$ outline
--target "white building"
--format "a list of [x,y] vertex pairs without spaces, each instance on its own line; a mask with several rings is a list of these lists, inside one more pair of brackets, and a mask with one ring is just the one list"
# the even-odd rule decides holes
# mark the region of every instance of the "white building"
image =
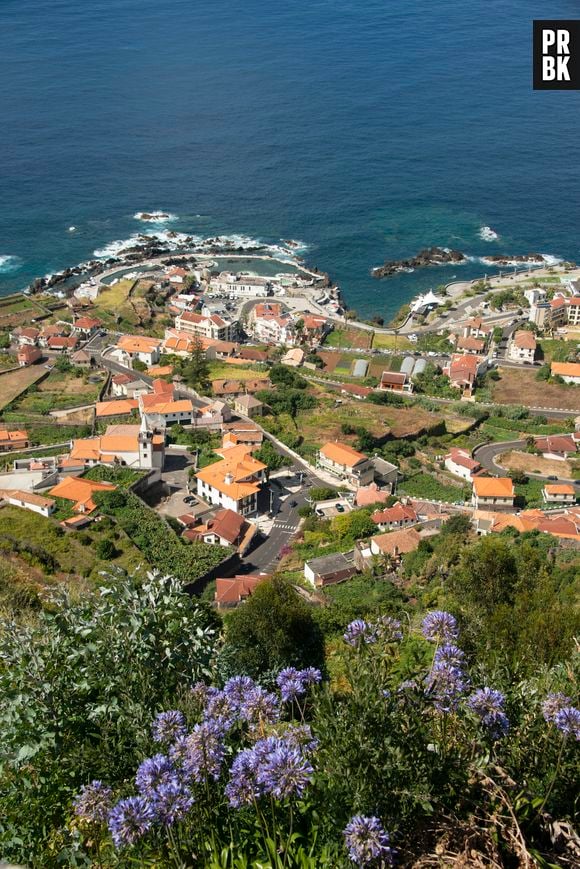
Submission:
[[73,440],[69,458],[82,462],[87,468],[99,464],[118,464],[132,468],[150,470],[163,468],[165,452],[165,436],[148,429],[144,419],[140,425],[109,425],[104,435],[91,438]]
[[209,286],[210,292],[222,294],[226,295],[232,298],[253,298],[266,297],[272,293],[271,284],[269,279],[261,276],[244,274],[235,274],[225,271],[220,273],[217,277],[212,277]]
[[175,317],[175,326],[178,331],[211,339],[222,341],[230,341],[234,339],[237,333],[237,321],[229,320],[217,314],[206,315],[195,312],[186,311]]
[[266,466],[251,455],[250,447],[239,445],[217,453],[225,457],[218,462],[205,467],[196,474],[197,484],[197,494],[204,500],[216,506],[220,506],[243,515],[252,515],[258,512],[258,496],[265,480]]
[[159,361],[161,341],[158,339],[145,336],[129,335],[124,335],[119,339],[114,352],[123,363],[129,362],[129,366],[132,366],[133,361],[137,359],[148,367],[154,365]]
[[48,517],[54,512],[56,505],[55,499],[49,498],[25,491],[19,490],[0,490],[0,500],[13,506],[23,508],[39,514]]
[[524,363],[533,363],[536,351],[536,340],[534,334],[530,331],[522,330],[518,330],[511,337],[508,348],[508,356],[511,360]]
[[449,454],[445,456],[444,464],[446,469],[456,476],[460,477],[471,483],[474,475],[481,470],[481,465],[471,457],[469,451],[457,448],[452,448]]

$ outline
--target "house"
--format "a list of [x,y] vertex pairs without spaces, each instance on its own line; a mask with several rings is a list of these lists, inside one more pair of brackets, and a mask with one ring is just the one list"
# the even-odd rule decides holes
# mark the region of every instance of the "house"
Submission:
[[170,377],[173,375],[174,371],[173,366],[169,365],[159,365],[150,367],[147,371],[147,374],[151,377],[155,378]]
[[297,347],[289,350],[285,353],[281,360],[281,363],[290,367],[299,367],[304,363],[305,353],[302,348]]
[[149,367],[155,364],[159,361],[161,341],[158,339],[145,336],[131,335],[122,335],[116,346],[120,358],[131,367],[133,362],[137,360]]
[[381,531],[392,531],[407,527],[416,524],[419,520],[418,514],[413,507],[403,504],[399,502],[391,507],[385,509],[381,511],[374,512],[371,516],[372,521],[378,526]]
[[390,493],[394,493],[399,477],[399,470],[397,466],[385,460],[379,456],[374,456],[371,460],[374,472],[374,480],[382,486],[386,488]]
[[39,348],[28,345],[24,345],[18,348],[17,357],[18,363],[20,367],[27,367],[41,360],[42,358],[42,353]]
[[141,379],[136,379],[133,375],[122,373],[113,376],[111,382],[111,390],[113,395],[117,397],[126,397],[136,399],[140,395],[149,392],[149,385]]
[[94,363],[94,359],[92,355],[86,351],[81,348],[71,355],[71,363],[76,366],[81,367],[91,367]]
[[487,365],[487,360],[483,357],[471,354],[452,354],[451,358],[443,369],[443,374],[449,378],[451,387],[461,389],[465,396],[471,396],[478,377],[485,372]]
[[489,533],[500,533],[507,528],[514,528],[521,533],[529,531],[539,531],[563,540],[570,540],[580,544],[580,516],[574,507],[559,515],[555,516],[547,514],[540,510],[524,511],[518,514],[486,514],[491,517],[486,520],[479,519],[477,525],[478,533],[484,534]]
[[251,379],[244,381],[237,380],[219,379],[212,381],[211,386],[214,395],[225,399],[229,399],[233,400],[242,395],[247,394],[253,394],[262,390],[266,390],[271,388],[271,382],[268,377],[261,379]]
[[240,445],[224,451],[216,451],[223,456],[222,460],[203,468],[196,474],[197,484],[197,495],[215,506],[221,506],[243,515],[251,515],[258,512],[258,496],[264,484],[267,466],[253,457],[249,447]]
[[480,463],[473,459],[468,450],[457,448],[452,448],[445,458],[444,462],[445,468],[453,474],[471,482],[474,475],[482,470]]
[[567,322],[571,325],[580,325],[580,296],[574,296],[567,299]]
[[518,330],[512,335],[508,345],[508,358],[514,361],[532,364],[534,360],[537,346],[534,334],[530,331],[522,330]]
[[104,435],[90,438],[73,440],[69,457],[89,467],[98,464],[117,464],[138,469],[163,469],[165,450],[165,437],[161,434],[147,429],[143,419],[140,425],[109,425]]
[[574,435],[554,435],[550,436],[536,438],[534,442],[536,449],[542,453],[543,457],[548,459],[563,460],[567,459],[570,455],[575,455],[577,451],[577,441]]
[[238,325],[237,321],[227,319],[216,313],[206,315],[190,311],[186,311],[175,317],[175,326],[178,331],[216,340],[225,341],[231,341],[235,339]]
[[231,411],[228,405],[221,401],[217,400],[209,404],[195,410],[195,415],[193,421],[193,425],[197,427],[203,427],[213,430],[218,430],[222,429],[224,424],[228,422],[231,418]]
[[71,352],[76,348],[79,342],[79,338],[73,335],[67,336],[60,335],[62,336],[53,336],[48,338],[47,343],[47,348],[54,352],[61,352],[59,353]]
[[26,328],[15,329],[11,334],[12,339],[20,346],[35,346],[37,345],[40,333],[38,329],[31,327],[24,327]]
[[246,520],[244,516],[229,509],[224,509],[217,512],[213,518],[208,519],[205,523],[184,531],[182,536],[193,541],[201,541],[205,543],[233,547],[242,555],[246,552],[257,531],[257,526]]
[[263,415],[263,403],[252,395],[246,394],[237,397],[234,401],[234,411],[240,415],[252,418]]
[[457,350],[467,353],[477,354],[481,354],[484,352],[486,343],[484,340],[470,336],[459,337],[455,345]]
[[412,384],[407,374],[398,372],[383,371],[378,389],[396,392],[412,392],[413,388]]
[[515,494],[514,486],[512,480],[508,477],[504,478],[488,477],[474,477],[472,483],[473,487],[472,496],[472,504],[478,509],[483,510],[488,509],[496,511],[513,509]]
[[0,452],[4,452],[16,450],[25,449],[30,446],[30,442],[27,430],[9,430],[4,427],[0,427]]
[[351,396],[359,400],[365,400],[373,391],[372,387],[367,387],[356,384],[342,384],[340,388],[341,394]]
[[304,314],[302,317],[302,339],[312,346],[315,346],[322,343],[325,337],[333,328],[333,323],[322,316],[310,314]]
[[470,337],[483,339],[485,342],[493,330],[491,326],[485,326],[481,317],[473,317],[464,324],[463,331],[463,337]]
[[284,313],[277,316],[271,315],[265,315],[261,317],[255,317],[252,322],[252,334],[254,339],[267,344],[279,346],[292,346],[298,343],[299,337],[296,331],[295,322],[293,316],[289,313]]
[[580,363],[551,362],[551,375],[561,377],[566,383],[580,385]]
[[135,399],[118,399],[100,402],[96,402],[95,409],[95,416],[99,419],[113,417],[130,415],[138,409],[138,401]]
[[543,499],[548,503],[565,504],[575,504],[576,500],[576,490],[574,486],[570,484],[546,484],[542,490]]
[[233,442],[253,447],[260,447],[263,442],[264,436],[262,430],[250,422],[243,420],[237,420],[233,422],[226,421],[222,426],[222,431],[224,438],[229,437]]
[[111,483],[90,481],[80,477],[73,476],[69,476],[60,481],[56,486],[49,490],[49,494],[55,498],[62,498],[74,502],[72,510],[76,513],[88,514],[93,512],[96,508],[96,504],[93,499],[96,492],[115,490],[117,487]]
[[[149,427],[163,429],[174,424],[187,425],[192,425],[196,414],[191,399],[176,399],[170,398],[159,400],[153,404],[145,407],[141,404],[141,412]],[[142,395],[139,400],[141,403],[146,398],[151,397]]]
[[328,441],[320,450],[318,456],[318,465],[337,477],[344,480],[357,487],[368,485],[374,480],[374,471],[372,463],[367,457],[350,446]]
[[267,351],[252,347],[243,346],[239,348],[238,354],[238,358],[242,360],[258,363],[265,363],[268,359],[268,355]]
[[214,601],[219,608],[224,608],[235,607],[245,600],[252,594],[259,583],[270,578],[270,575],[260,574],[248,574],[244,575],[239,575],[229,578],[216,578],[216,588],[214,596]]
[[30,510],[48,518],[55,509],[57,503],[51,498],[47,498],[43,496],[25,491],[19,490],[0,490],[0,500],[9,504],[15,506]]
[[185,268],[176,267],[171,269],[166,272],[166,277],[170,283],[176,285],[180,285],[184,284],[186,280],[190,275],[190,274]]
[[333,554],[323,556],[306,561],[304,565],[304,575],[307,581],[311,583],[315,588],[320,588],[341,582],[350,578],[356,574],[358,570],[354,562],[354,551]]
[[210,291],[228,296],[231,298],[252,298],[265,297],[271,294],[272,290],[271,281],[265,277],[254,275],[242,274],[234,274],[230,272],[224,271],[217,276],[213,276],[210,280],[209,287]]
[[366,486],[358,488],[355,495],[354,502],[357,507],[362,507],[369,506],[380,503],[386,503],[391,496],[390,489],[380,489],[376,482],[374,482]]
[[63,327],[62,325],[48,325],[43,327],[40,333],[38,340],[38,344],[43,347],[47,347],[49,338],[59,336],[64,334]]
[[73,334],[79,335],[82,339],[87,339],[96,333],[96,331],[102,327],[102,323],[99,319],[87,316],[82,316],[74,320],[72,327]]
[[421,536],[415,528],[411,527],[378,535],[371,537],[369,547],[371,556],[385,556],[399,563],[402,556],[417,549],[421,540]]

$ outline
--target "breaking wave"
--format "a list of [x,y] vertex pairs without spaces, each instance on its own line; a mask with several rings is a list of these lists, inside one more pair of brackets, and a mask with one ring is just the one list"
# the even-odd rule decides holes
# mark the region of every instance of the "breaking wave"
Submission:
[[489,226],[485,225],[480,227],[478,234],[480,238],[484,241],[489,242],[497,241],[500,237],[498,233]]
[[0,273],[4,274],[9,273],[15,271],[19,269],[22,263],[21,259],[19,257],[12,255],[0,255]]

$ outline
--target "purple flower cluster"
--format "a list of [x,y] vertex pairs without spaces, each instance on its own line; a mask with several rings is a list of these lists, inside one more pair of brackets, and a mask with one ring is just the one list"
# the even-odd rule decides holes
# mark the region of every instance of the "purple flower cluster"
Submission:
[[431,642],[444,643],[444,644],[451,643],[457,639],[458,635],[458,630],[456,620],[450,613],[443,611],[434,611],[427,614],[422,621],[422,632],[425,638]]
[[153,805],[142,796],[134,796],[121,800],[111,811],[109,817],[109,827],[114,843],[117,848],[127,847],[133,845],[151,829],[156,819]]
[[276,681],[281,693],[282,700],[285,702],[292,702],[305,694],[309,686],[320,683],[322,676],[320,670],[310,667],[302,670],[298,670],[293,667],[289,667],[282,670],[279,674]]
[[230,779],[225,789],[225,793],[231,806],[237,808],[248,805],[264,795],[271,795],[279,800],[301,795],[312,779],[313,769],[305,750],[297,744],[297,739],[285,737],[268,737],[257,741],[253,748],[241,750],[233,761],[230,772]]
[[558,730],[565,736],[572,736],[576,741],[580,740],[580,710],[572,706],[566,706],[557,713],[555,719],[555,723]]
[[439,647],[435,650],[434,661],[437,663],[442,663],[456,667],[462,667],[464,663],[465,655],[463,651],[454,644],[446,644]]
[[74,801],[74,810],[75,814],[79,819],[88,823],[102,824],[107,821],[112,804],[112,789],[104,785],[99,780],[95,780],[83,787],[77,796]]
[[377,637],[386,642],[400,642],[403,638],[403,633],[401,629],[401,622],[398,620],[388,616],[381,616],[374,625]]
[[456,709],[462,696],[468,688],[468,680],[460,667],[443,662],[434,662],[426,680],[427,694],[433,701],[435,707],[439,712],[448,713]]
[[499,691],[485,687],[476,691],[468,698],[467,703],[468,708],[478,716],[484,726],[495,739],[499,738],[507,733],[509,729],[509,720],[504,711],[505,699],[504,695]]
[[366,867],[392,865],[394,861],[394,855],[393,850],[390,846],[390,838],[378,817],[355,815],[344,830],[344,837],[350,859],[359,867]]
[[374,626],[361,619],[356,619],[349,623],[343,636],[345,642],[355,648],[359,647],[364,643],[368,644],[377,642],[377,635]]
[[136,774],[135,781],[138,791],[144,796],[151,796],[160,787],[170,782],[176,775],[176,770],[170,758],[162,754],[158,754],[143,761],[139,767]]
[[183,741],[176,743],[172,758],[176,761],[180,756],[183,773],[187,779],[192,779],[197,782],[201,782],[211,778],[218,780],[225,755],[224,737],[225,731],[222,719],[207,719],[195,725],[192,732]]
[[542,709],[543,715],[547,723],[555,723],[557,714],[563,709],[571,705],[571,699],[562,693],[558,692],[548,694],[542,705]]
[[176,710],[170,710],[158,714],[154,720],[152,727],[152,737],[155,742],[164,743],[168,745],[174,743],[177,739],[186,735],[185,719],[182,713]]

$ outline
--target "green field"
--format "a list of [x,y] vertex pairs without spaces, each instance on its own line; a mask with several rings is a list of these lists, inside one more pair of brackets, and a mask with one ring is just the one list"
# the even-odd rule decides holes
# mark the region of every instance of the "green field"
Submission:
[[441,483],[434,477],[426,473],[421,472],[407,479],[399,485],[399,491],[417,498],[424,498],[430,500],[443,501],[452,503],[458,501],[464,501],[464,496],[469,498],[470,491],[469,487],[449,485],[445,485]]

